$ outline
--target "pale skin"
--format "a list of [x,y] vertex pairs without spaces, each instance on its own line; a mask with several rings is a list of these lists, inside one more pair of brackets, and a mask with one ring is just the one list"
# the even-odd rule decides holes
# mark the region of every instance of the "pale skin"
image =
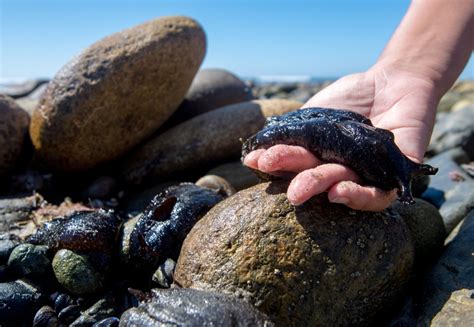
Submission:
[[[474,0],[413,0],[405,16],[376,63],[368,71],[343,77],[312,97],[303,107],[322,107],[353,110],[370,118],[374,126],[390,130],[394,133],[396,143],[403,153],[416,162],[421,162],[429,141],[435,120],[436,108],[442,95],[449,90],[465,66],[474,47]],[[340,203],[357,210],[372,211],[380,211],[388,207],[396,198],[396,190],[385,191],[369,186],[362,186],[356,173],[350,169],[339,164],[322,162],[304,148],[296,146],[277,145],[265,150],[257,150],[250,153],[244,158],[244,165],[268,173],[277,175],[282,171],[297,173],[288,187],[287,196],[290,202],[295,205],[300,205],[315,195],[327,191],[330,202]]]

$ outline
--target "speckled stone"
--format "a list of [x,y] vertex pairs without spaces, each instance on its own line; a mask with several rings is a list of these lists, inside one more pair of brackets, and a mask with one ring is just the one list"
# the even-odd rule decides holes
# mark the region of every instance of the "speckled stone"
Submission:
[[48,257],[48,250],[47,246],[28,244],[30,243],[25,243],[19,245],[13,249],[8,261],[8,265],[10,269],[21,276],[26,275],[34,274],[35,275],[40,275],[50,270],[51,263]]
[[261,184],[239,192],[218,204],[194,226],[183,245],[174,275],[177,284],[186,287],[230,293],[244,298],[270,317],[277,325],[367,325],[393,303],[408,280],[413,266],[414,249],[407,226],[399,215],[386,211],[378,213],[355,211],[344,206],[328,203],[326,195],[316,197],[301,206],[295,207],[289,204],[285,194],[287,183],[275,182]]
[[197,22],[189,18],[177,16],[156,19],[111,35],[93,44],[63,67],[50,83],[32,117],[30,133],[38,159],[46,165],[59,170],[70,171],[85,170],[110,160],[119,156],[151,135],[178,107],[185,95],[204,57],[206,45],[205,33]]

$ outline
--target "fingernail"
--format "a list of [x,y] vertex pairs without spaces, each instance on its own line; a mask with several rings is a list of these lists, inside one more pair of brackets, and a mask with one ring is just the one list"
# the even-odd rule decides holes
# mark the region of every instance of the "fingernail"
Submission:
[[330,199],[330,202],[334,203],[343,204],[347,204],[349,203],[349,199],[344,197],[337,197],[333,199]]

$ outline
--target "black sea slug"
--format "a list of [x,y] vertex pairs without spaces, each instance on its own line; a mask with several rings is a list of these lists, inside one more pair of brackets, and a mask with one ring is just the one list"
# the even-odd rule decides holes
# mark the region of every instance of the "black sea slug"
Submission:
[[244,143],[242,152],[243,158],[251,151],[259,149],[265,149],[277,144],[296,145],[306,148],[322,161],[342,164],[351,168],[360,176],[366,185],[372,185],[384,190],[398,189],[399,201],[405,204],[415,203],[411,193],[411,182],[416,176],[436,174],[437,168],[424,164],[419,164],[411,160],[403,154],[394,142],[394,136],[391,131],[374,127],[369,119],[359,114],[350,111],[324,108],[306,108],[280,116],[272,117],[268,119],[263,129],[251,137]]

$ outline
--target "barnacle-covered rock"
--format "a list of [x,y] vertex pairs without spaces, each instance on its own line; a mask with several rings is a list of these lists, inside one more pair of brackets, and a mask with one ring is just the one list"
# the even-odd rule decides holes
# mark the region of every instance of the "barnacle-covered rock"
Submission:
[[184,183],[170,187],[155,197],[141,215],[132,223],[127,223],[122,234],[122,260],[130,264],[132,269],[150,271],[157,268],[158,264],[168,258],[177,259],[183,241],[187,234],[194,225],[210,208],[223,199],[223,196],[209,189],[200,187],[191,183]]
[[354,170],[367,184],[375,186],[384,190],[398,189],[399,200],[404,203],[414,203],[410,185],[413,178],[423,175],[432,175],[436,173],[437,169],[425,164],[419,164],[406,157],[395,144],[393,133],[387,130],[374,127],[369,119],[359,114],[350,111],[322,108],[307,108],[280,116],[276,116],[268,119],[264,129],[257,133],[246,141],[243,146],[243,156],[256,149],[268,148],[276,144],[297,145],[306,148],[322,161],[339,163],[347,166]]

